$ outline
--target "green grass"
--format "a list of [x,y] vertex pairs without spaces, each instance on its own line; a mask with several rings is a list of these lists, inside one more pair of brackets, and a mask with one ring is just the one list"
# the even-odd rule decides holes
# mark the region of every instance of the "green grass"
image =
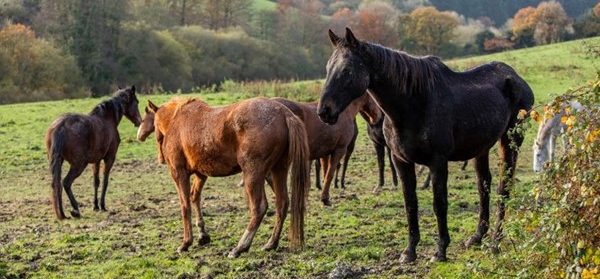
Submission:
[[[189,252],[179,255],[174,252],[180,243],[182,231],[176,190],[165,166],[156,163],[156,151],[153,137],[143,144],[135,140],[135,127],[125,119],[119,127],[122,140],[107,196],[108,213],[92,212],[92,177],[89,169],[75,181],[73,188],[81,207],[83,217],[78,220],[56,221],[49,205],[50,179],[43,143],[45,129],[60,114],[66,112],[88,112],[101,100],[87,99],[7,105],[0,106],[0,252],[0,277],[91,278],[174,278],[214,277],[223,278],[324,278],[340,263],[349,264],[356,273],[366,278],[428,277],[433,278],[500,278],[517,274],[521,253],[512,245],[527,238],[527,233],[520,227],[510,222],[507,226],[508,237],[503,242],[501,255],[493,255],[487,248],[465,249],[462,245],[476,229],[478,198],[472,166],[461,172],[458,163],[452,163],[449,178],[449,226],[452,239],[448,252],[450,262],[431,264],[428,260],[435,250],[436,228],[431,191],[419,190],[421,237],[417,263],[409,265],[399,265],[400,254],[407,242],[407,231],[401,191],[390,186],[391,175],[387,172],[385,192],[376,197],[370,191],[377,181],[375,156],[365,132],[365,122],[359,119],[360,133],[347,177],[350,184],[347,190],[332,189],[333,208],[321,206],[317,191],[311,189],[306,229],[307,247],[301,252],[289,252],[287,239],[283,239],[276,252],[264,252],[259,249],[268,239],[274,222],[273,201],[249,252],[236,259],[229,259],[224,256],[237,242],[248,222],[247,208],[242,189],[236,187],[239,176],[209,179],[203,193],[207,229],[213,242],[205,247],[192,246]],[[548,100],[550,96],[591,78],[598,67],[597,62],[585,59],[579,41],[455,61],[455,67],[469,67],[478,61],[501,60],[514,66],[534,88],[537,100]],[[299,100],[309,100],[317,97],[320,80],[290,84],[255,83],[243,85],[231,83],[224,87],[226,92],[191,94],[215,105],[232,103],[262,93],[268,96],[280,95]],[[531,171],[531,143],[535,130],[530,129],[518,164],[517,178],[507,216],[508,221],[520,214],[520,205],[528,202],[529,189],[539,179]],[[163,103],[174,95],[139,96],[143,105],[148,97],[156,103]],[[491,159],[495,183],[499,179],[496,164],[498,160],[494,149]]]
[[256,10],[275,10],[277,6],[277,3],[273,1],[265,0],[254,0],[252,4],[253,9]]

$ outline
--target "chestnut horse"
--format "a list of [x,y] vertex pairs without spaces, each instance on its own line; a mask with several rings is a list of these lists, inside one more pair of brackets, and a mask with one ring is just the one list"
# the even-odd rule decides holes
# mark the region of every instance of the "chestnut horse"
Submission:
[[[264,184],[267,174],[271,174],[276,201],[276,223],[270,239],[263,249],[271,250],[277,247],[289,204],[287,185],[288,171],[291,167],[291,222],[289,236],[291,247],[301,247],[304,243],[304,223],[305,205],[310,185],[309,168],[309,152],[305,129],[302,121],[284,106],[275,101],[263,98],[254,98],[223,107],[210,107],[201,100],[173,100],[159,107],[149,102],[143,122],[138,131],[138,140],[143,141],[152,131],[156,132],[160,162],[166,162],[177,187],[183,224],[183,242],[178,251],[186,251],[192,243],[191,212],[190,204],[195,209],[197,226],[200,234],[199,246],[211,242],[205,228],[201,210],[201,193],[208,176],[215,177],[227,176],[242,172],[251,218],[246,230],[235,248],[229,253],[229,257],[236,257],[249,249],[255,234],[267,210],[267,201]],[[194,183],[190,186],[191,175],[195,175]]]
[[[93,164],[94,186],[94,210],[101,210],[106,211],[105,198],[108,186],[109,174],[114,162],[120,141],[119,133],[117,127],[123,116],[129,119],[136,127],[140,125],[141,119],[138,108],[138,102],[135,92],[135,86],[130,88],[122,89],[113,94],[113,97],[98,104],[88,115],[72,114],[66,114],[61,116],[50,125],[45,137],[46,147],[52,175],[52,202],[56,217],[60,220],[67,218],[64,213],[62,202],[62,187],[64,187],[73,209],[70,214],[76,218],[80,217],[79,207],[71,188],[74,179],[80,176],[88,164]],[[104,174],[102,191],[100,201],[98,201],[98,190],[100,182],[99,176],[100,164],[103,160],[104,164]],[[70,163],[70,168],[61,185],[61,172],[62,164],[65,160]]]
[[[335,125],[329,125],[321,121],[316,113],[317,109],[317,103],[301,103],[281,98],[274,98],[274,100],[281,103],[291,110],[293,113],[302,119],[305,125],[308,137],[308,145],[310,149],[310,160],[320,159],[325,177],[324,183],[321,195],[321,199],[324,205],[331,206],[329,193],[331,183],[340,160],[346,155],[346,159],[344,163],[346,166],[350,154],[348,152],[350,146],[353,149],[352,145],[356,139],[357,130],[355,120],[356,115],[361,112],[368,116],[369,121],[374,122],[379,116],[380,110],[370,96],[365,95],[353,101],[340,115],[339,120]],[[344,182],[341,187],[345,187]],[[342,175],[346,172],[344,169]]]
[[427,165],[432,175],[433,205],[437,221],[439,240],[433,260],[445,261],[450,238],[447,225],[447,195],[448,161],[462,161],[474,158],[480,198],[479,223],[476,233],[466,242],[467,246],[480,244],[483,237],[487,234],[489,223],[489,190],[492,178],[489,167],[489,151],[496,142],[500,142],[499,152],[503,162],[497,192],[502,198],[498,200],[497,223],[493,240],[499,240],[502,234],[501,227],[505,212],[505,201],[509,195],[508,184],[512,183],[519,147],[523,140],[523,135],[512,131],[516,124],[520,110],[529,110],[534,102],[533,92],[526,82],[509,66],[500,62],[492,62],[464,72],[456,72],[447,67],[439,58],[431,56],[417,57],[372,43],[359,41],[350,30],[346,28],[346,36],[342,39],[329,30],[330,39],[335,48],[327,64],[326,82],[319,102],[318,115],[325,123],[336,124],[339,116],[352,101],[365,95],[366,89],[385,113],[383,128],[386,141],[392,152],[393,163],[401,179],[409,232],[408,247],[402,252],[401,262],[411,262],[417,260],[416,247],[420,239],[416,185],[415,164]]

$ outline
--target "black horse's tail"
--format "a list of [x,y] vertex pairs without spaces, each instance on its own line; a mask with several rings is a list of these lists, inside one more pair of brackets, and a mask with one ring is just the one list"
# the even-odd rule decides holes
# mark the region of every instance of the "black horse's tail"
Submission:
[[61,170],[64,159],[61,154],[62,151],[65,144],[65,140],[66,134],[65,129],[62,125],[58,125],[51,133],[49,136],[49,140],[47,140],[48,158],[50,162],[50,169],[52,176],[52,202],[55,213],[58,219],[64,218],[64,213],[62,213],[62,199]]

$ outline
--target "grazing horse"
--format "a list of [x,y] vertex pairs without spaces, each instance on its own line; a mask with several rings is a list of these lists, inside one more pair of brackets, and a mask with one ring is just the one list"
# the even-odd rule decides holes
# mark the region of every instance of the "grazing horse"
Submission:
[[327,64],[326,82],[318,105],[318,115],[325,123],[335,124],[341,112],[355,99],[365,95],[366,89],[385,113],[383,126],[386,141],[393,154],[393,162],[401,178],[409,233],[408,246],[402,253],[401,262],[412,262],[416,260],[416,247],[420,239],[416,185],[415,163],[428,166],[432,176],[433,205],[437,220],[438,236],[437,251],[431,260],[446,261],[446,248],[450,241],[447,224],[447,193],[448,161],[462,161],[474,158],[480,199],[479,223],[476,234],[467,242],[467,246],[480,244],[489,227],[489,188],[491,184],[488,155],[492,146],[499,140],[500,144],[499,152],[503,162],[497,193],[502,197],[498,202],[498,218],[494,239],[499,241],[501,234],[501,225],[505,212],[505,201],[509,195],[507,184],[512,183],[518,151],[508,146],[513,142],[519,147],[523,140],[523,135],[510,132],[515,125],[520,109],[529,110],[534,102],[533,92],[525,81],[509,66],[500,62],[492,62],[464,72],[455,72],[434,56],[416,57],[372,43],[359,41],[347,28],[345,38],[340,38],[329,29],[330,39],[335,48]]
[[540,125],[539,126],[536,138],[533,147],[533,170],[536,172],[540,172],[543,168],[546,162],[552,162],[554,156],[555,144],[555,137],[559,136],[566,131],[567,126],[561,122],[561,118],[565,116],[567,108],[577,111],[582,110],[583,106],[579,103],[575,101],[569,102],[561,105],[561,109],[559,113],[550,117],[544,116]]
[[[138,102],[135,92],[135,86],[130,88],[122,89],[113,94],[113,97],[98,104],[88,115],[72,114],[66,114],[61,116],[50,125],[45,138],[47,152],[50,163],[50,169],[53,177],[51,186],[53,191],[52,202],[56,217],[60,220],[67,218],[64,213],[62,202],[62,187],[64,187],[73,209],[70,214],[76,218],[80,217],[79,207],[71,188],[74,179],[80,176],[88,164],[93,164],[94,186],[94,210],[101,210],[106,211],[105,196],[107,191],[110,171],[115,159],[120,140],[119,133],[117,127],[123,116],[129,119],[136,127],[140,125],[141,119],[138,108]],[[104,161],[104,177],[100,203],[98,199],[99,177],[100,165]],[[62,164],[65,160],[70,163],[70,168],[61,185],[61,172]]]
[[[304,219],[307,197],[310,185],[309,168],[309,152],[305,129],[301,120],[280,103],[264,98],[254,98],[223,107],[211,107],[199,100],[173,100],[159,107],[149,102],[143,122],[138,131],[138,140],[143,141],[155,130],[160,162],[166,162],[177,187],[179,196],[184,235],[182,245],[178,248],[178,252],[186,251],[192,243],[191,206],[196,211],[196,225],[199,230],[199,245],[210,243],[210,238],[205,229],[201,208],[201,192],[208,177],[221,177],[243,172],[243,180],[251,218],[246,230],[235,248],[229,253],[229,257],[236,257],[249,249],[255,234],[266,213],[268,205],[264,185],[267,174],[272,175],[272,188],[275,194],[276,212],[276,222],[270,239],[263,249],[272,250],[277,248],[283,224],[287,215],[289,202],[287,188],[288,169],[291,170],[291,222],[289,236],[291,247],[302,247],[304,243]],[[191,175],[195,175],[194,184],[190,185]]]
[[[325,179],[321,195],[321,199],[324,205],[331,206],[329,194],[330,186],[340,160],[345,156],[344,166],[346,164],[354,147],[353,145],[356,139],[357,133],[355,118],[359,112],[363,112],[371,122],[375,120],[380,110],[370,96],[364,95],[350,103],[346,109],[340,113],[339,120],[335,125],[329,125],[321,121],[316,113],[317,109],[317,103],[300,103],[281,98],[275,98],[274,100],[281,103],[302,119],[305,125],[308,137],[308,143],[310,150],[310,159],[315,160],[319,159],[324,171]],[[345,173],[345,167],[342,173],[342,180]],[[346,184],[342,181],[342,188]],[[321,180],[318,176],[316,180]]]

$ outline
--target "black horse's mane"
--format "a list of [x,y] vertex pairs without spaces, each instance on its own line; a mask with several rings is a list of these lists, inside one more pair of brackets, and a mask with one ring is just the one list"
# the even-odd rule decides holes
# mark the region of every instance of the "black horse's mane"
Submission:
[[363,50],[367,52],[367,56],[373,60],[368,64],[375,65],[375,70],[389,81],[396,88],[400,89],[402,94],[426,94],[432,92],[437,82],[441,80],[441,69],[448,69],[446,65],[442,63],[439,57],[433,56],[426,56],[420,57],[414,56],[402,51],[395,50],[373,43],[363,43]]
[[114,93],[112,97],[108,99],[103,101],[94,107],[94,108],[89,115],[105,116],[112,113],[115,120],[120,121],[124,113],[125,104],[129,102],[128,89],[122,89]]

